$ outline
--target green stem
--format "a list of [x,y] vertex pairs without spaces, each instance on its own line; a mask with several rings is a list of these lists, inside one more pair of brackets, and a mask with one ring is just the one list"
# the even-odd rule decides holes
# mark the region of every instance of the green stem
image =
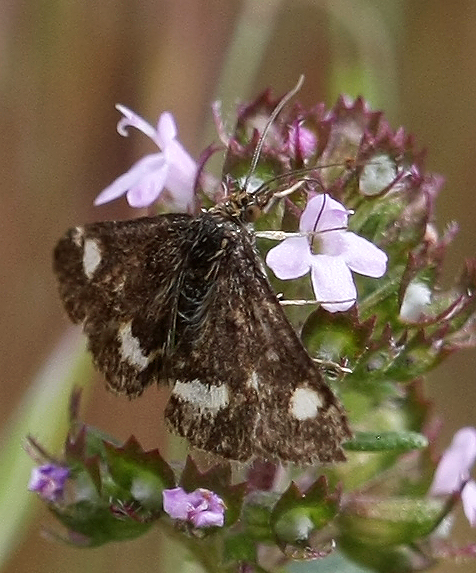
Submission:
[[177,530],[173,525],[161,519],[158,523],[167,536],[178,543],[188,551],[190,555],[194,557],[194,562],[199,564],[206,573],[224,573],[225,569],[222,562],[222,540],[220,534],[211,535],[205,539],[188,537],[183,533]]
[[400,266],[388,272],[385,282],[381,286],[366,297],[359,301],[359,313],[362,320],[366,318],[371,314],[373,307],[387,295],[394,293],[400,283],[403,270]]
[[26,530],[25,523],[28,517],[31,517],[35,508],[33,494],[27,490],[28,477],[34,464],[22,447],[27,434],[33,435],[47,451],[56,453],[58,447],[63,441],[69,422],[67,417],[68,405],[72,388],[78,385],[82,385],[91,377],[91,362],[85,351],[85,340],[76,328],[66,332],[33,380],[31,385],[18,405],[2,437],[2,452],[0,456],[0,466],[2,470],[2,480],[0,488],[0,510],[3,526],[0,530],[0,566],[4,563],[13,549],[20,541]]

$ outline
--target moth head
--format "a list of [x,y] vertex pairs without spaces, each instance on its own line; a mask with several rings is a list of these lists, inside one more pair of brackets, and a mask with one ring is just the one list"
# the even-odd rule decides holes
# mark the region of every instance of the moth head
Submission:
[[271,196],[267,192],[268,197],[266,199],[261,193],[259,194],[242,189],[229,196],[228,200],[225,204],[225,208],[228,214],[244,223],[254,222],[260,217]]

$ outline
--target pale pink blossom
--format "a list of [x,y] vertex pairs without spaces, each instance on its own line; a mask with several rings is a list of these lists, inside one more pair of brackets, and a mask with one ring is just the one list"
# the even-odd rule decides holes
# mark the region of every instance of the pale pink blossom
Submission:
[[124,105],[115,106],[124,116],[119,121],[117,127],[118,133],[123,136],[128,136],[128,127],[134,127],[149,137],[161,151],[153,154],[147,155],[138,161],[125,173],[119,177],[99,194],[95,201],[95,205],[100,205],[116,199],[125,194],[130,206],[139,208],[149,206],[157,200],[164,189],[168,190],[177,211],[187,211],[193,203],[195,178],[197,174],[197,165],[182,145],[177,139],[177,128],[172,114],[168,112],[162,113],[155,128]]
[[371,242],[347,230],[349,211],[340,203],[325,194],[311,198],[301,216],[299,229],[303,236],[289,237],[268,252],[266,262],[278,278],[285,280],[297,278],[310,272],[312,284],[316,299],[321,303],[322,307],[331,312],[346,311],[356,302],[357,294],[351,271],[375,278],[381,277],[386,272],[387,255]]
[[225,505],[223,501],[217,494],[204,488],[200,488],[190,493],[186,493],[180,486],[172,489],[167,489],[163,491],[163,506],[164,510],[171,518],[189,522],[196,528],[204,528],[213,526],[220,527],[224,525],[224,517]]
[[443,454],[436,470],[430,490],[430,495],[448,495],[456,492],[460,492],[464,512],[468,520],[472,526],[476,526],[476,483],[470,479],[470,471],[476,460],[476,429],[471,427],[465,427],[456,432],[450,446]]

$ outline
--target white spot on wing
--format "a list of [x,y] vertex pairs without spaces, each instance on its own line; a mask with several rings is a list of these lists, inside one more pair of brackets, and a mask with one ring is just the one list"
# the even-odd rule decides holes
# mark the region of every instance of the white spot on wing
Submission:
[[317,415],[318,411],[323,405],[322,400],[317,391],[304,387],[295,389],[290,401],[291,413],[295,418],[301,421],[308,419],[313,418]]
[[266,357],[271,361],[275,361],[275,362],[280,360],[279,356],[273,349],[269,349],[266,353]]
[[229,403],[229,397],[227,385],[223,384],[216,386],[209,386],[200,382],[197,378],[195,380],[187,382],[176,381],[172,394],[177,397],[187,402],[199,410],[215,414],[221,409],[226,407]]
[[83,258],[83,266],[84,272],[88,279],[92,278],[95,272],[101,261],[101,253],[98,241],[94,239],[87,239],[84,241]]
[[82,247],[82,241],[84,233],[82,227],[76,227],[73,229],[72,236],[72,240],[75,245],[80,248]]
[[118,338],[121,345],[121,354],[123,358],[133,366],[137,367],[141,371],[145,369],[149,364],[152,357],[144,355],[140,347],[140,344],[138,339],[132,335],[131,326],[131,322],[129,322],[124,325],[122,325],[118,332]]
[[257,371],[253,371],[250,377],[247,382],[247,386],[254,389],[254,390],[259,391],[259,378],[256,372]]

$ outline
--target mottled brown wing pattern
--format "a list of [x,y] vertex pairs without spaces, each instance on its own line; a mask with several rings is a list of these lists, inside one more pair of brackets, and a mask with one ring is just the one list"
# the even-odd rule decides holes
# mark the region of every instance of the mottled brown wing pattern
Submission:
[[96,367],[104,374],[111,389],[132,396],[140,394],[147,385],[163,377],[163,358],[173,327],[173,315],[177,294],[176,284],[179,280],[183,261],[184,238],[190,225],[190,217],[186,215],[163,215],[157,217],[115,222],[101,222],[71,229],[58,243],[54,252],[54,269],[59,281],[60,295],[69,316],[74,323],[82,323]]
[[[292,461],[303,464],[344,460],[340,443],[351,435],[343,408],[324,381],[317,367],[307,353],[285,315],[268,282],[248,230],[218,213],[202,215],[194,234],[196,239],[190,249],[183,275],[183,298],[178,302],[181,310],[191,299],[195,303],[184,313],[171,364],[171,373],[175,383],[165,414],[168,422],[177,433],[187,438],[192,445],[231,459],[246,460],[254,456]],[[201,248],[201,235],[214,242],[214,248],[209,251]],[[192,285],[198,279],[198,285],[207,285],[198,297]],[[204,281],[206,275],[213,280]]]
[[56,247],[54,267],[59,280],[61,297],[71,320],[83,324],[96,367],[103,372],[110,387],[131,396],[138,395],[152,382],[167,381],[174,385],[165,413],[169,425],[194,446],[230,459],[247,460],[255,456],[304,463],[344,460],[341,443],[350,433],[343,408],[328,387],[288,321],[269,284],[247,227],[218,207],[193,218],[185,215],[167,215],[130,221],[98,223],[70,230]]

